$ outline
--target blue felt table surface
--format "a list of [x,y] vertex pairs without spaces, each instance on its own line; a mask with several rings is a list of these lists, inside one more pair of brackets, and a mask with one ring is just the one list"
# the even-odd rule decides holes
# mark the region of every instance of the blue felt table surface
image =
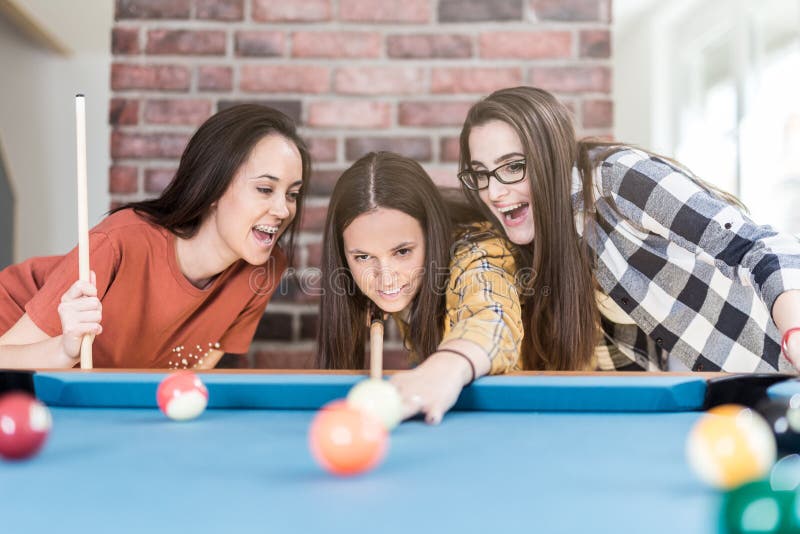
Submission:
[[[484,377],[463,391],[456,410],[521,411],[592,411],[667,412],[697,410],[702,406],[706,388],[704,379],[699,377],[666,375],[638,376],[553,376],[529,375]],[[209,374],[200,375],[209,390],[209,408],[316,409],[334,399],[344,397],[353,384],[365,378],[359,375],[313,374]],[[34,377],[37,396],[50,406],[125,407],[154,407],[157,384],[166,375],[158,373],[71,373],[39,373]]]
[[720,494],[704,486],[689,472],[684,450],[687,433],[700,414],[706,381],[693,376],[514,376],[481,378],[463,393],[457,410],[435,428],[416,420],[403,423],[392,435],[389,456],[380,467],[360,477],[339,480],[320,469],[308,453],[307,430],[317,407],[344,395],[363,375],[204,374],[212,408],[192,422],[170,422],[155,407],[155,390],[164,373],[75,373],[35,374],[36,393],[51,407],[55,424],[42,453],[25,463],[0,462],[0,531],[12,533],[171,532],[424,533],[537,532],[716,534]]
[[720,495],[702,485],[691,475],[684,456],[685,437],[699,412],[657,413],[456,412],[448,415],[439,427],[429,427],[418,421],[405,422],[394,432],[388,457],[378,469],[353,479],[336,479],[318,468],[308,452],[306,438],[313,411],[247,410],[211,410],[189,423],[171,422],[155,409],[54,408],[54,428],[44,450],[29,462],[17,463],[0,462],[0,510],[3,532],[14,533],[272,532],[383,533],[447,532],[470,533],[502,532],[561,533],[715,533]]
[[789,399],[795,395],[800,394],[800,380],[796,379],[791,379],[771,386],[768,390],[769,397],[775,399]]

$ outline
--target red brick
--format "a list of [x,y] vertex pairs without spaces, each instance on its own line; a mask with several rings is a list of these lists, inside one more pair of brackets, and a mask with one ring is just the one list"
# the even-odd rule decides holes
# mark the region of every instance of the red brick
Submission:
[[312,177],[310,186],[308,189],[308,194],[315,196],[329,196],[332,192],[335,184],[343,172],[343,169],[324,169],[326,170],[315,169]]
[[269,107],[279,111],[285,114],[298,124],[301,124],[301,109],[302,105],[300,100],[282,100],[260,99],[239,99],[235,100],[220,100],[218,103],[218,112],[236,105],[245,104],[255,104]]
[[455,166],[442,167],[438,166],[430,166],[426,165],[425,168],[432,180],[438,187],[447,188],[460,188],[460,183],[457,177],[457,167]]
[[523,17],[523,9],[522,0],[439,0],[438,9],[438,19],[440,23],[459,22],[485,22],[508,21],[521,21]]
[[121,27],[117,27],[112,29],[112,53],[116,55],[134,55],[140,53],[139,40],[139,28]]
[[424,34],[415,35],[391,35],[387,37],[387,53],[389,57],[396,58],[467,58],[472,56],[472,36],[455,34],[446,35]]
[[324,228],[325,221],[327,213],[327,206],[314,206],[304,205],[302,218],[300,227],[303,231],[314,232],[321,232]]
[[231,67],[219,66],[199,66],[197,70],[198,89],[202,91],[228,91],[232,90],[233,84],[233,70]]
[[241,67],[241,74],[240,89],[245,92],[286,92],[309,93],[320,93],[327,92],[330,87],[330,69],[325,67],[301,65],[252,65],[248,64]]
[[337,127],[376,128],[388,128],[391,124],[391,105],[386,102],[376,102],[364,100],[343,100],[339,101],[330,101],[314,102],[309,104],[308,125],[314,127]]
[[436,93],[477,93],[486,94],[501,88],[516,86],[522,84],[522,76],[519,68],[469,68],[435,68],[432,73],[431,92]]
[[283,349],[258,349],[257,343],[252,350],[253,369],[315,369],[315,356],[313,350]]
[[382,94],[416,94],[425,91],[424,73],[422,69],[413,67],[342,67],[336,73],[334,84],[336,92],[343,94],[373,95]]
[[345,145],[346,159],[350,161],[354,161],[369,152],[376,151],[392,151],[421,162],[425,162],[430,161],[432,157],[431,144],[431,139],[427,137],[369,137],[365,138],[348,138]]
[[560,21],[597,21],[601,20],[601,4],[604,0],[530,0],[530,6],[534,13],[537,20],[543,21],[547,20]]
[[244,0],[195,0],[196,9],[195,18],[203,20],[240,21],[244,19]]
[[226,51],[226,37],[224,31],[196,30],[167,30],[159,29],[149,31],[146,49],[147,54],[160,55],[171,55],[175,54],[188,55],[224,55]]
[[293,315],[289,313],[277,313],[267,311],[262,317],[257,327],[254,337],[255,340],[269,340],[273,341],[277,340],[288,341],[293,341],[292,329]]
[[128,125],[134,125],[138,124],[139,106],[139,101],[134,99],[114,98],[110,101],[109,120],[109,124],[113,126]]
[[567,58],[572,56],[572,32],[564,31],[512,32],[506,31],[481,33],[479,40],[480,57],[487,59],[507,58],[522,59],[550,59]]
[[186,134],[170,133],[132,133],[113,131],[111,137],[111,154],[113,158],[177,158],[181,156],[182,152],[188,141],[190,136]]
[[609,100],[588,100],[583,102],[582,110],[583,112],[583,128],[609,128],[613,126],[613,102]]
[[315,340],[317,336],[318,322],[318,316],[317,312],[312,314],[301,314],[300,319],[301,330],[300,331],[300,339],[306,339]]
[[337,149],[338,143],[335,138],[320,138],[316,137],[307,139],[313,162],[332,162],[337,160]]
[[212,106],[211,101],[207,100],[194,99],[190,100],[175,100],[161,99],[159,100],[150,100],[146,102],[144,112],[144,118],[147,123],[156,124],[191,125],[198,126],[208,118],[212,113]]
[[114,63],[111,69],[111,81],[112,89],[117,91],[130,90],[150,90],[183,91],[188,90],[190,85],[190,74],[188,68],[180,66],[166,65],[134,65]]
[[443,162],[458,162],[459,158],[460,150],[459,137],[443,137],[440,141],[440,160]]
[[297,57],[326,58],[378,58],[381,52],[381,34],[376,32],[338,32],[295,32],[292,37],[292,56]]
[[167,2],[160,0],[117,0],[115,14],[116,20],[125,19],[188,19],[190,14],[190,0],[171,0]]
[[284,55],[285,45],[285,38],[283,33],[271,31],[238,31],[235,35],[235,51],[238,56],[249,57],[277,57]]
[[309,267],[314,267],[318,268],[321,266],[322,242],[316,242],[314,243],[310,243],[306,245],[307,255],[307,260],[306,265]]
[[343,21],[360,22],[388,22],[411,23],[426,23],[432,20],[429,0],[339,0],[339,19]]
[[609,93],[611,89],[611,75],[609,67],[597,66],[590,67],[535,67],[530,70],[529,78],[531,85],[553,92],[575,93],[592,92]]
[[160,194],[174,178],[177,169],[173,168],[158,168],[156,169],[147,169],[145,172],[145,182],[144,187],[146,192],[149,193]]
[[263,0],[254,0],[252,18],[258,22],[310,22],[331,20],[332,11],[332,0],[293,0],[289,1]]
[[398,121],[401,126],[462,126],[468,111],[474,102],[448,102],[437,101],[433,102],[404,102],[399,104]]
[[109,193],[120,194],[136,193],[138,190],[138,167],[119,165],[111,165],[109,172]]
[[606,30],[585,30],[580,32],[580,57],[595,58],[609,58],[611,55],[611,41],[610,32]]

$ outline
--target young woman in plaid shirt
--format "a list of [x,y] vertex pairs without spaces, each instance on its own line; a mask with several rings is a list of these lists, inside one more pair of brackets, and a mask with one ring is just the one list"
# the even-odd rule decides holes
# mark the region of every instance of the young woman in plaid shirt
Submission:
[[[529,86],[499,90],[471,108],[461,133],[461,179],[465,192],[519,248],[520,265],[529,271],[523,306],[524,327],[523,364],[528,369],[577,370],[655,370],[668,368],[668,357],[696,371],[793,372],[800,354],[800,296],[800,247],[796,238],[750,221],[737,200],[708,186],[675,162],[617,143],[576,141],[570,112],[549,93]],[[598,346],[598,323],[603,336]]]
[[400,329],[415,369],[395,374],[391,379],[405,403],[405,418],[422,411],[429,423],[437,423],[456,401],[464,385],[486,373],[501,373],[519,368],[520,345],[523,333],[519,300],[515,285],[515,262],[508,242],[491,230],[491,224],[473,222],[481,217],[463,203],[446,202],[426,172],[414,161],[391,152],[368,153],[345,171],[336,184],[329,204],[323,244],[318,365],[330,369],[364,369],[365,362],[364,346],[370,311],[375,307],[393,316]]

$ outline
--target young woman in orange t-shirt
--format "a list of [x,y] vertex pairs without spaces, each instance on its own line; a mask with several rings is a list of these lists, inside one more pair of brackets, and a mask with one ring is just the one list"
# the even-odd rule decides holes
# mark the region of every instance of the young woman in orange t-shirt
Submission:
[[182,156],[175,178],[158,198],[125,205],[117,209],[90,231],[92,283],[77,281],[77,249],[61,257],[35,258],[0,271],[0,368],[64,368],[77,364],[82,336],[94,333],[94,367],[179,368],[212,368],[225,353],[246,353],[262,313],[291,258],[295,231],[302,207],[303,190],[310,174],[310,156],[291,119],[276,110],[256,105],[239,105],[220,112],[208,119],[191,138]]

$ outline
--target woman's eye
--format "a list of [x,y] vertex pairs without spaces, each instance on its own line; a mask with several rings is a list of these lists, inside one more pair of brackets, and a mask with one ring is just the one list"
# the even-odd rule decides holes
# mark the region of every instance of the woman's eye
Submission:
[[396,251],[396,254],[400,256],[405,256],[411,253],[413,251],[409,248],[401,248]]
[[357,255],[353,257],[356,261],[363,262],[368,260],[370,256],[366,255]]
[[301,195],[300,192],[289,192],[287,195],[287,196],[291,201],[295,202],[299,199]]
[[519,174],[520,172],[524,172],[525,168],[525,163],[521,161],[519,162],[514,162],[510,163],[507,167],[508,171],[513,174]]
[[272,193],[272,189],[270,188],[262,187],[258,187],[257,190],[260,193],[264,194],[268,194]]

